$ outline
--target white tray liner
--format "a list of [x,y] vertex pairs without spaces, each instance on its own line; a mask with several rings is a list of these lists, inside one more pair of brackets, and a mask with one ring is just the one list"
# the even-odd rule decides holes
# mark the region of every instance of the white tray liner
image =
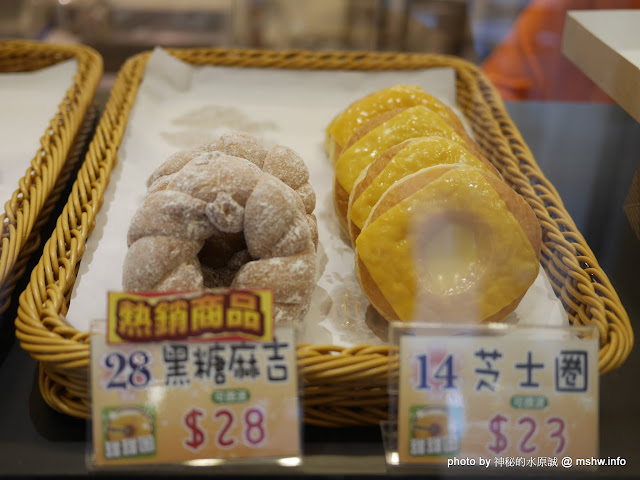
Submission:
[[18,188],[20,180],[30,167],[30,163],[40,147],[40,140],[44,135],[58,111],[58,107],[63,103],[67,90],[71,88],[78,66],[76,59],[69,59],[48,67],[28,72],[8,72],[0,73],[0,143],[0,202],[4,205]]
[[[231,130],[243,130],[263,140],[267,146],[276,143],[291,147],[302,156],[310,170],[310,180],[317,194],[316,213],[319,229],[318,267],[319,277],[299,343],[328,344],[348,347],[359,344],[384,344],[389,325],[374,312],[355,279],[353,250],[342,235],[334,213],[332,199],[333,171],[323,148],[325,128],[334,116],[354,100],[380,88],[402,83],[417,84],[449,105],[455,102],[455,74],[452,68],[381,72],[277,70],[190,65],[157,48],[150,58],[130,116],[103,206],[97,217],[95,230],[88,239],[66,319],[77,329],[85,332],[92,320],[105,318],[107,309],[107,292],[121,290],[121,275],[129,224],[146,191],[145,182],[153,170],[174,152],[214,139]],[[562,305],[554,295],[543,269],[517,309],[506,320],[511,323],[542,325],[567,325],[568,321]]]

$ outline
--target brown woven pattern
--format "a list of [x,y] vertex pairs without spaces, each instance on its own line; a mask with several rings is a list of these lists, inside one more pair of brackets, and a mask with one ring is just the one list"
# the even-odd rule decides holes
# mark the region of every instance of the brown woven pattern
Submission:
[[88,114],[102,71],[102,58],[94,51],[85,47],[49,45],[25,41],[1,41],[0,46],[0,72],[21,72],[37,70],[75,57],[78,63],[78,70],[64,98],[60,102],[57,112],[53,112],[49,125],[40,139],[40,147],[31,160],[30,164],[25,163],[26,174],[19,181],[16,189],[6,204],[1,217],[0,284],[0,316],[8,308],[11,294],[17,281],[24,273],[26,262],[40,245],[39,231],[47,220],[80,154],[80,150],[89,133]]
[[[419,54],[285,52],[217,49],[169,50],[176,57],[196,65],[219,65],[270,68],[376,70],[404,70],[448,66],[456,69],[458,104],[471,124],[482,148],[504,176],[532,205],[544,230],[543,262],[558,296],[563,302],[573,324],[596,324],[601,335],[600,370],[605,372],[622,365],[632,348],[633,336],[628,317],[611,285],[563,206],[555,189],[543,176],[504,107],[497,93],[474,65],[452,57]],[[31,282],[21,296],[16,327],[22,347],[41,363],[40,384],[44,399],[56,409],[75,416],[86,416],[88,411],[87,376],[89,334],[69,328],[63,318],[87,237],[92,230],[124,130],[149,53],[129,59],[121,70],[68,202],[37,266],[32,273]],[[390,347],[356,346],[348,349],[330,345],[299,345],[297,351],[299,368],[304,379],[304,421],[310,424],[325,426],[375,425],[387,417],[388,401],[387,381],[396,374],[397,354]]]

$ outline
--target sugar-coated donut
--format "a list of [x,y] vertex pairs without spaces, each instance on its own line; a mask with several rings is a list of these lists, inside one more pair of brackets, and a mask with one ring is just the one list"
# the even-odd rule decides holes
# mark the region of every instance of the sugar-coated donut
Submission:
[[245,134],[229,134],[212,143],[172,156],[150,176],[146,198],[132,218],[128,233],[128,249],[123,266],[123,287],[125,291],[185,291],[221,287],[250,288],[271,288],[274,293],[274,315],[276,322],[300,320],[307,311],[316,280],[317,223],[314,214],[315,194],[308,181],[309,175],[303,161],[290,149],[279,145],[267,150],[254,138]]

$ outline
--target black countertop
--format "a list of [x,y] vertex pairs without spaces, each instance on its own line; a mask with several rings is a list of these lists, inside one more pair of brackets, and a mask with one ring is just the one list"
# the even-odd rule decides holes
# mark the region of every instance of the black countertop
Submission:
[[[622,209],[634,173],[640,162],[640,125],[616,105],[537,102],[512,102],[506,106],[543,171],[559,192],[568,210],[612,282],[635,327],[640,316],[640,283],[636,274],[640,269],[640,241],[632,231]],[[12,305],[0,323],[0,476],[53,477],[85,476],[89,473],[85,464],[87,427],[86,422],[59,414],[45,404],[38,391],[36,362],[20,349],[13,336],[13,321],[19,293],[26,285],[30,268],[17,288]],[[298,469],[284,471],[280,468],[196,470],[187,472],[222,475],[249,474],[257,476],[303,475],[307,477],[367,477],[388,475],[379,428],[331,429],[305,427],[304,432],[304,465]],[[635,349],[621,368],[602,377],[600,388],[600,457],[622,457],[627,461],[625,466],[602,467],[591,474],[599,477],[640,476],[640,415],[638,411],[640,384],[635,378],[635,372],[640,371],[640,353]],[[447,470],[432,472],[435,476],[447,475]],[[424,478],[430,472],[423,471],[414,473]],[[479,470],[467,472],[476,478]],[[558,474],[569,474],[559,466]],[[47,239],[50,232],[43,231],[43,237]]]

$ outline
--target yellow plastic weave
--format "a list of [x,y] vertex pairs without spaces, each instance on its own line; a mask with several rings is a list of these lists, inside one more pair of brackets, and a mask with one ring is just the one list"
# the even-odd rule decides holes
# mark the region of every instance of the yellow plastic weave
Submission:
[[19,181],[10,199],[6,199],[4,211],[0,217],[2,228],[0,240],[0,316],[7,310],[16,282],[24,273],[27,261],[40,245],[40,230],[48,218],[71,172],[73,165],[79,158],[84,141],[88,135],[88,126],[82,127],[87,120],[93,98],[102,74],[102,57],[89,47],[45,44],[30,41],[10,40],[0,42],[0,72],[24,72],[37,70],[75,57],[79,65],[72,84],[60,102],[56,112],[51,111],[51,119],[40,140],[40,148],[32,154],[31,162],[24,165],[26,173]]
[[[269,68],[342,70],[405,70],[452,66],[457,72],[457,102],[472,127],[485,154],[501,172],[507,182],[517,189],[532,206],[543,228],[543,264],[573,324],[596,325],[600,333],[599,370],[603,373],[622,365],[633,345],[633,334],[628,317],[615,291],[565,209],[556,191],[542,173],[507,113],[497,92],[474,65],[453,57],[422,54],[233,50],[214,48],[169,50],[177,58],[196,65],[218,65]],[[88,415],[87,370],[89,359],[89,335],[67,325],[64,320],[80,260],[103,198],[132,105],[149,56],[148,52],[129,59],[121,70],[68,202],[36,268],[32,272],[30,284],[21,296],[16,327],[21,346],[40,362],[40,386],[45,399],[52,407],[74,416]],[[326,426],[378,425],[388,414],[388,378],[396,373],[397,355],[391,348],[364,345],[347,349],[330,345],[298,345],[298,362],[304,381],[304,419],[307,424]]]

